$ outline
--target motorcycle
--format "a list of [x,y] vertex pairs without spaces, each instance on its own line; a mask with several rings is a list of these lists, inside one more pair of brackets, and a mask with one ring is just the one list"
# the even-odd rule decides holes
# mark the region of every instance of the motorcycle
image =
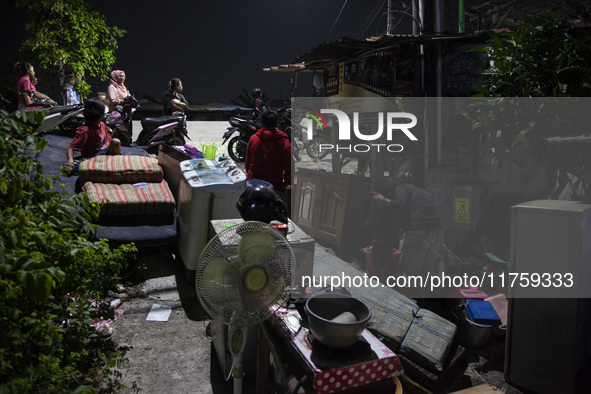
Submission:
[[58,130],[51,133],[56,134],[74,137],[77,128],[84,125],[84,119],[82,114],[84,109],[82,104],[73,105],[57,106],[49,108],[45,114],[44,122],[35,131],[39,133],[46,132],[57,127],[58,127]]
[[330,133],[325,128],[321,127],[314,130],[312,140],[308,141],[305,147],[307,155],[314,159],[322,159],[328,155],[329,151],[327,148],[321,149],[322,145],[330,144]]
[[186,119],[186,114],[181,114],[161,116],[159,117],[146,117],[141,120],[142,129],[135,143],[140,147],[151,153],[157,154],[160,143],[172,146],[178,146],[185,145],[188,138]]
[[82,104],[70,105],[58,105],[47,96],[39,92],[34,92],[31,96],[33,102],[20,110],[25,111],[43,111],[45,116],[43,121],[34,132],[39,133],[49,133],[73,137],[76,133],[76,129],[84,124],[84,119],[82,113],[84,108]]
[[132,127],[132,118],[133,114],[139,106],[137,100],[132,96],[126,97],[121,105],[117,105],[111,112],[109,112],[105,120],[106,125],[110,128],[112,137],[117,138],[121,141],[122,146],[131,146],[133,134]]
[[12,102],[4,97],[1,93],[0,96],[0,108],[4,110],[10,110],[8,109],[12,106]]
[[[232,160],[236,162],[245,162],[246,149],[251,136],[255,134],[261,127],[259,123],[235,117],[232,117],[229,121],[231,127],[228,127],[227,131],[224,133],[222,145],[226,143],[229,139],[228,148],[228,153]],[[237,136],[231,137],[235,132],[239,132]]]
[[291,116],[291,107],[283,107],[278,110],[279,120],[278,129],[286,133],[289,138],[290,138],[292,150],[292,155],[296,161],[301,161],[301,157],[300,150],[301,142],[299,139],[299,134],[301,134],[301,130],[297,127],[292,127]]

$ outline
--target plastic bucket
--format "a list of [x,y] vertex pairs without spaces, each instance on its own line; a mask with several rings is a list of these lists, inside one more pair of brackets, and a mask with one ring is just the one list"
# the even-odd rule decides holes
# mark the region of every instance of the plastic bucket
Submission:
[[212,145],[203,145],[203,154],[204,158],[208,159],[213,160],[215,159],[215,155],[217,148],[216,146]]
[[270,183],[266,181],[257,179],[250,179],[246,181],[246,187],[256,186],[258,185],[268,187],[272,189],[274,189],[273,185]]
[[473,322],[467,317],[462,312],[463,307],[458,307],[453,313],[458,330],[457,333],[457,337],[458,343],[464,346],[472,348],[479,348],[484,347],[487,343],[493,330],[497,327],[496,326],[492,326],[480,324]]

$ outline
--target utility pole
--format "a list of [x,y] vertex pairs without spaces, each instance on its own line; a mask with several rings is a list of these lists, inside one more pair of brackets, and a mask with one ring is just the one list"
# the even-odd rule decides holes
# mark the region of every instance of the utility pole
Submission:
[[458,33],[464,33],[465,31],[465,4],[464,0],[457,0],[459,1],[458,6],[459,9],[458,14]]
[[415,37],[419,35],[421,30],[419,24],[420,23],[422,23],[422,0],[412,0],[412,33]]

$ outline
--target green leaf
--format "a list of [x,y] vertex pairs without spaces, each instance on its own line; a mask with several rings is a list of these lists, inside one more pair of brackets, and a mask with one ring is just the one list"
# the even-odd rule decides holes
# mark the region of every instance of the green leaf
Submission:
[[50,275],[43,272],[33,271],[27,273],[25,279],[25,290],[27,297],[33,301],[40,302],[44,302],[48,300],[51,291],[54,287],[55,283]]

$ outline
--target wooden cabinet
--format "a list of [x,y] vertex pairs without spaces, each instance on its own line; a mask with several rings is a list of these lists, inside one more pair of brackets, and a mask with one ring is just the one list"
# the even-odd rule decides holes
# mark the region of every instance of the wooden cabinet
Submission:
[[363,234],[363,226],[368,215],[369,203],[366,197],[369,190],[369,178],[359,176],[306,169],[299,169],[298,173],[295,199],[294,204],[293,219],[301,229],[317,240],[326,242],[336,247],[339,256],[343,256],[352,251],[364,247],[366,240]]

